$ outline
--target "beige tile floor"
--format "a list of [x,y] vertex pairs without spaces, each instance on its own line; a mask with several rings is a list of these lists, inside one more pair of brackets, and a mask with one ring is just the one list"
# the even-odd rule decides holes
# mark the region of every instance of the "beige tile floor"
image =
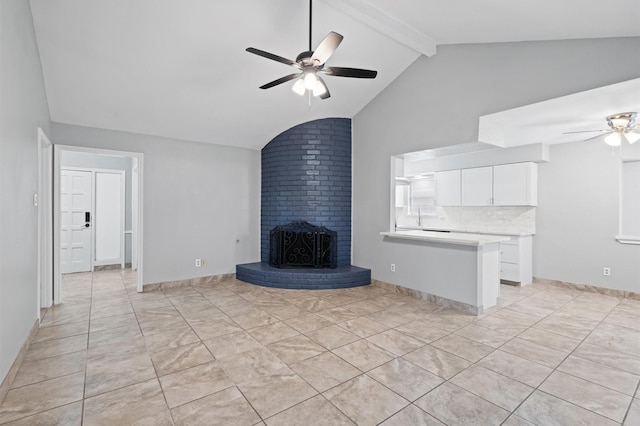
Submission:
[[125,425],[201,424],[206,425],[483,425],[640,425],[640,302],[535,284],[522,288],[503,286],[499,306],[476,318],[374,287],[324,291],[277,290],[234,281],[140,294],[136,293],[134,271],[106,271],[66,276],[63,281],[63,304],[46,311],[40,328],[9,393],[0,408],[0,424],[27,425]]

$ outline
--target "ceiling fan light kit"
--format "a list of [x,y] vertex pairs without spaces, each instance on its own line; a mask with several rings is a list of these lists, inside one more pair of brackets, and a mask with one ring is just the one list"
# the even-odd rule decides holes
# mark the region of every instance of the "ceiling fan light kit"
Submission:
[[617,147],[621,145],[621,141],[622,139],[620,133],[616,132],[610,134],[604,138],[605,143],[613,147]]
[[640,140],[640,134],[629,131],[627,132],[618,132],[616,131],[604,138],[605,142],[610,145],[616,147],[621,145],[623,137],[629,144],[633,144],[639,140]]
[[325,63],[333,54],[342,41],[344,36],[332,31],[324,38],[315,51],[311,51],[312,41],[312,0],[309,0],[309,50],[299,54],[295,61],[254,48],[250,47],[245,51],[297,68],[299,72],[275,80],[260,87],[262,89],[267,89],[292,80],[297,79],[292,88],[295,93],[302,95],[308,93],[325,100],[330,97],[328,88],[319,73],[331,76],[372,79],[377,76],[377,71],[355,68],[333,67],[325,67]]

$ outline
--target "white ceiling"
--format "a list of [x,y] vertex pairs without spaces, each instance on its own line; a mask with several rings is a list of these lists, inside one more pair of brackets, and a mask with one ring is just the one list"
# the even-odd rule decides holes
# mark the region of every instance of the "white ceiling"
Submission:
[[640,33],[640,2],[636,0],[610,0],[604,1],[582,0],[545,0],[527,1],[501,0],[484,0],[480,1],[468,0],[446,1],[428,0],[392,1],[384,0],[366,0],[372,5],[413,27],[418,31],[428,35],[438,44],[480,43],[588,38],[636,36]]
[[292,82],[267,90],[257,89],[263,84],[292,72],[293,68],[244,52],[250,46],[293,59],[308,46],[308,1],[298,0],[30,0],[52,121],[182,139],[259,149],[281,132],[299,123],[322,117],[352,117],[405,70],[421,54],[434,55],[437,44],[495,42],[640,35],[640,3],[636,0],[611,0],[605,3],[593,0],[542,0],[524,3],[510,0],[462,1],[412,0],[391,2],[382,0],[318,0],[314,2],[313,47],[330,31],[340,32],[345,38],[328,65],[376,69],[379,73],[375,80],[346,79],[328,76],[325,80],[333,96],[325,101],[300,97],[291,91]]

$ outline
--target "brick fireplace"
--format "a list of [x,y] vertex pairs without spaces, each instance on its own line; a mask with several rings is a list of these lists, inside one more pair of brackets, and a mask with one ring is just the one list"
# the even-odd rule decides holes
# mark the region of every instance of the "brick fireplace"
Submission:
[[[351,120],[346,118],[327,118],[301,124],[286,131],[276,137],[262,149],[261,228],[261,262],[256,264],[237,265],[237,278],[258,284],[278,287],[278,277],[280,273],[282,288],[330,288],[349,287],[370,284],[370,270],[351,266]],[[300,271],[273,267],[269,265],[271,253],[271,233],[274,228],[301,221],[308,222],[314,226],[323,227],[335,232],[335,269],[304,270]],[[296,281],[303,283],[296,287]]]

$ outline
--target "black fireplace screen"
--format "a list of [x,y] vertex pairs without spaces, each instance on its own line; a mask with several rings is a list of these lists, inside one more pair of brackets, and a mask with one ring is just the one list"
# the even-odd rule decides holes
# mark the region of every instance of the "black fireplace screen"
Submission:
[[295,221],[288,224],[274,227],[270,233],[270,250],[269,265],[280,268],[295,268],[299,267],[316,268],[337,268],[337,232],[332,231],[325,227],[315,226],[305,221]]

